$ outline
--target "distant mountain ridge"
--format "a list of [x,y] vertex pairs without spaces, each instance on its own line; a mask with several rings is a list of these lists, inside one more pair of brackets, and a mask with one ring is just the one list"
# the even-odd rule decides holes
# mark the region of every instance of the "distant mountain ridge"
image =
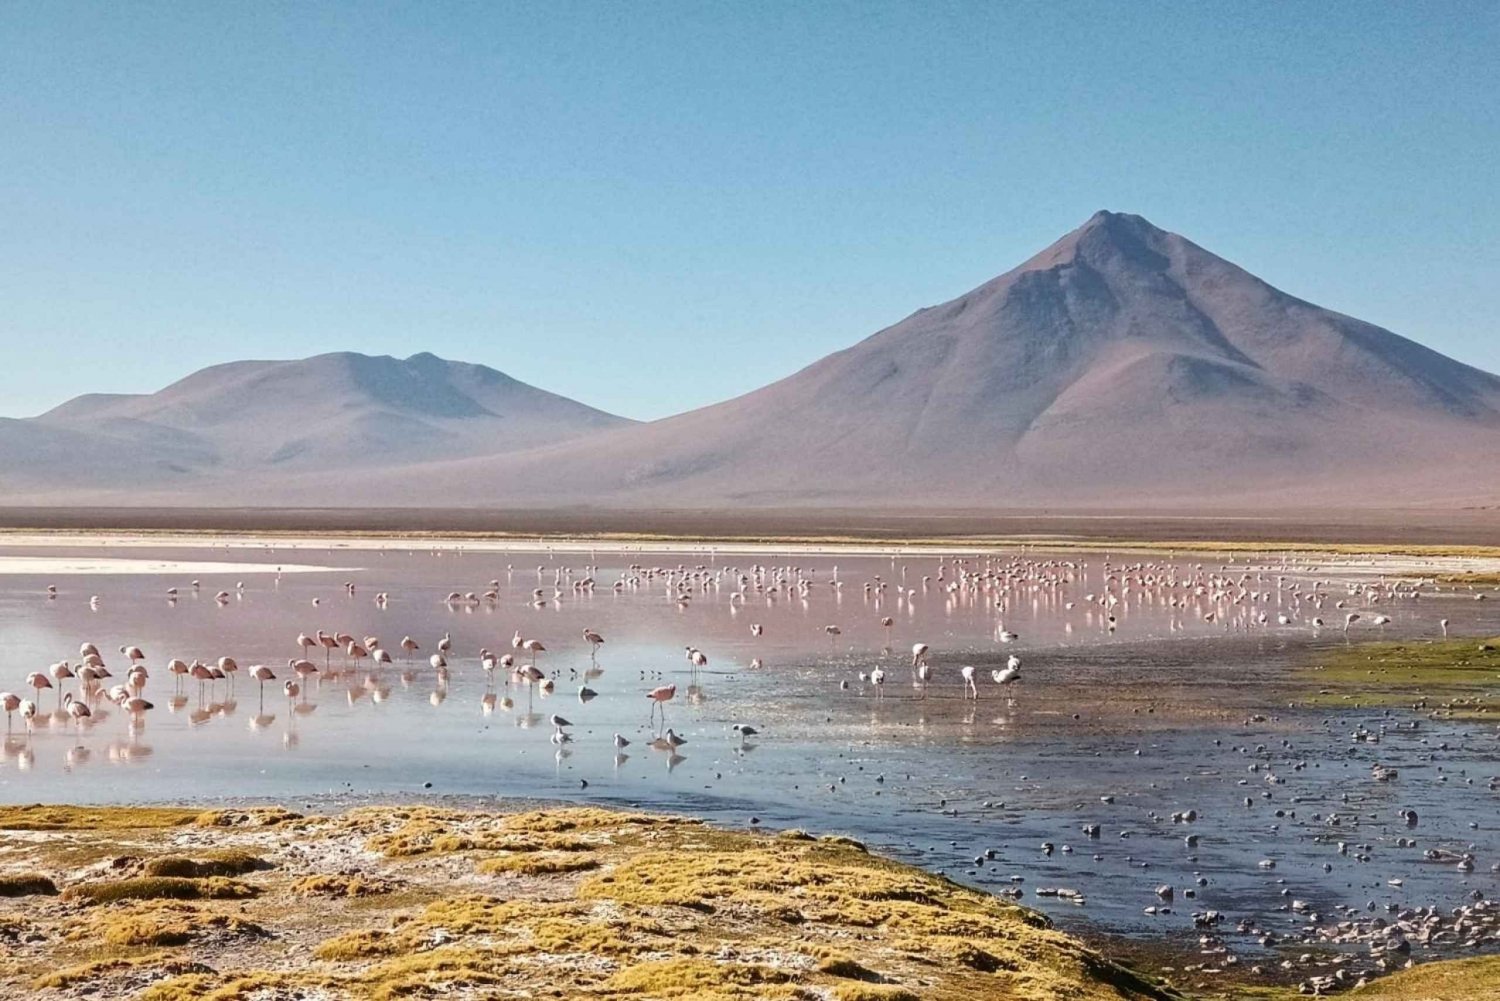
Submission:
[[[193,465],[207,447],[228,472],[255,469],[256,481],[235,488],[248,503],[310,504],[327,495],[327,482],[311,473],[357,454],[365,503],[412,505],[687,507],[869,506],[919,509],[1058,506],[1207,508],[1225,504],[1493,503],[1500,499],[1500,379],[1380,328],[1292,297],[1187,240],[1133,215],[1100,212],[1022,265],[948,302],[924,309],[769,386],[722,403],[645,424],[628,422],[519,384],[499,373],[419,355],[405,361],[334,355],[290,363],[235,363],[206,370],[148,397],[83,397],[23,425],[82,436],[107,419],[164,461],[211,476],[211,464]],[[552,438],[523,425],[515,406],[524,389],[536,412],[557,413]],[[513,424],[501,448],[484,442],[494,415]],[[18,452],[17,431],[0,422],[0,460]],[[296,418],[254,407],[262,394],[284,398]],[[242,429],[251,413],[277,430],[271,435]],[[41,445],[29,443],[33,474]]]
[[78,397],[23,424],[57,436],[96,437],[135,454],[138,469],[165,474],[258,474],[284,469],[353,469],[398,466],[452,456],[490,455],[540,445],[632,422],[536,388],[485,366],[447,361],[425,352],[405,359],[340,352],[289,361],[239,361],[208,367],[151,394],[91,394]]

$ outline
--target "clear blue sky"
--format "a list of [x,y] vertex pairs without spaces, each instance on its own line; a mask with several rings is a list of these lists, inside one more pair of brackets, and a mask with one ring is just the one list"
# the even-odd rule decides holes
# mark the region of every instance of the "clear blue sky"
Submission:
[[0,21],[0,415],[33,414],[81,391],[151,391],[203,365],[243,357],[292,357],[339,349],[405,355],[423,350],[491,365],[533,383],[633,417],[655,417],[744,392],[1012,267],[1101,208],[1138,212],[1303,297],[1380,324],[1494,372],[1500,363],[1500,3],[690,3],[94,3],[6,0]]

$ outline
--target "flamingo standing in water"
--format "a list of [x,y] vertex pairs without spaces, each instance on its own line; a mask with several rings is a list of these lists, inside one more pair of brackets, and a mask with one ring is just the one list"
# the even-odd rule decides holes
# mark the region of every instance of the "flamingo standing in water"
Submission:
[[7,716],[7,732],[11,729],[12,714],[20,709],[22,700],[16,695],[10,692],[0,692],[0,709],[4,710]]
[[602,645],[605,641],[599,633],[593,629],[585,628],[583,632],[584,639],[591,645],[591,660],[595,659],[598,647]]
[[645,696],[652,701],[651,712],[651,722],[654,722],[656,711],[660,707],[663,724],[665,716],[665,703],[669,701],[675,696],[677,689],[675,685],[665,685],[652,689]]
[[920,688],[921,698],[926,699],[928,691],[928,685],[932,676],[932,668],[924,661],[917,668],[916,684]]
[[1008,658],[1006,667],[1000,670],[991,672],[993,680],[1001,686],[1008,686],[1019,680],[1021,676],[1021,661],[1019,657],[1012,655]]
[[72,692],[65,694],[62,701],[62,706],[74,722],[77,733],[81,738],[81,728],[85,719],[93,715],[87,704],[73,698]]
[[288,668],[300,679],[305,683],[308,678],[317,675],[319,672],[315,665],[311,661],[304,659],[294,659],[288,661]]
[[965,688],[965,698],[971,698],[977,701],[978,697],[977,687],[975,681],[975,668],[971,665],[966,665],[961,668],[960,672]]
[[59,682],[59,686],[58,690],[60,699],[62,694],[61,683],[66,680],[75,678],[75,675],[67,661],[62,661],[52,664],[49,668],[49,672],[53,680]]
[[546,648],[541,641],[534,639],[525,639],[521,647],[532,654],[532,665],[535,666],[537,659],[536,655],[540,652],[544,652]]
[[40,692],[45,689],[51,689],[53,686],[47,675],[40,672],[32,672],[27,675],[26,684],[37,692],[37,698],[41,699]]
[[190,670],[190,676],[198,682],[199,703],[203,701],[203,686],[205,681],[212,682],[215,678],[213,671],[201,662],[195,660]]
[[330,669],[331,665],[331,651],[340,646],[337,637],[326,634],[323,630],[319,629],[316,634],[316,638],[318,642],[325,650],[325,671]]
[[876,695],[877,699],[883,699],[883,688],[886,678],[884,670],[878,667],[870,672],[870,680],[875,687]]
[[229,682],[228,687],[232,690],[234,677],[239,669],[237,662],[234,658],[227,656],[222,656],[218,662],[218,669]]
[[250,676],[256,680],[259,684],[261,709],[263,709],[264,697],[264,687],[266,682],[276,680],[275,674],[268,666],[262,665],[255,665],[250,670]]

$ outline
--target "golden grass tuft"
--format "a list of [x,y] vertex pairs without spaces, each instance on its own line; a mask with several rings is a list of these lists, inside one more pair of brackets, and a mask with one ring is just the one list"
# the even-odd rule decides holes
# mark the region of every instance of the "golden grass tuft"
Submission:
[[302,814],[287,810],[281,807],[258,807],[246,809],[224,809],[201,812],[193,817],[193,822],[199,827],[274,827],[292,824],[306,819]]
[[54,882],[48,877],[34,873],[21,873],[23,874],[0,875],[0,897],[14,897],[44,895],[55,895],[59,892]]
[[131,958],[115,958],[93,961],[49,971],[36,977],[32,982],[34,989],[64,989],[90,984],[105,976],[158,962],[162,957],[159,953]]
[[719,996],[736,997],[767,997],[762,990],[765,986],[785,983],[792,978],[788,972],[750,963],[722,962],[699,958],[675,958],[648,961],[625,968],[612,976],[606,983],[606,988],[621,993],[640,993],[662,998]]
[[202,878],[217,876],[230,877],[271,868],[271,864],[250,853],[233,850],[209,853],[199,860],[178,856],[161,856],[147,861],[144,871],[147,876]]
[[833,994],[836,1001],[920,1001],[920,995],[904,987],[872,984],[839,984],[834,987]]
[[325,874],[319,874],[301,878],[292,883],[288,890],[297,896],[364,897],[388,893],[392,889],[387,882],[367,877]]
[[817,971],[837,978],[867,981],[876,981],[882,979],[879,975],[844,953],[830,949],[819,949],[814,952],[819,960],[816,967]]
[[237,880],[220,877],[200,879],[177,877],[139,877],[122,880],[79,884],[69,888],[64,894],[65,899],[90,904],[99,904],[127,900],[171,899],[179,900],[216,899],[243,899],[255,896],[259,892],[255,887]]
[[50,831],[73,830],[99,831],[106,830],[145,829],[182,826],[193,822],[198,812],[183,809],[148,807],[107,807],[55,806],[38,804],[23,806],[0,806],[0,830]]
[[588,855],[573,853],[547,852],[533,852],[502,855],[482,860],[477,867],[478,872],[489,875],[502,875],[509,874],[529,876],[562,874],[591,870],[599,867],[599,861]]
[[505,818],[504,825],[506,830],[536,833],[554,833],[574,831],[611,830],[633,826],[649,826],[653,827],[701,824],[698,820],[675,816],[625,812],[589,807],[570,807],[538,810],[514,814]]
[[348,962],[372,959],[393,955],[400,946],[400,942],[390,932],[382,930],[361,930],[342,934],[326,940],[316,947],[314,954],[318,959],[334,962]]
[[1350,1001],[1500,1001],[1500,955],[1487,957],[1422,964],[1375,981],[1346,995]]

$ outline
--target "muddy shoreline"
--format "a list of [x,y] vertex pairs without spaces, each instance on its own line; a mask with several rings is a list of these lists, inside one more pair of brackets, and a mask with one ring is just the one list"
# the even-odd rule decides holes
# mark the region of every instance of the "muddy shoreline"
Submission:
[[1314,546],[1322,544],[1500,546],[1500,508],[1446,508],[1262,510],[1161,511],[1021,510],[1010,509],[922,511],[875,509],[618,510],[607,508],[538,509],[396,508],[75,508],[0,506],[0,529],[39,530],[345,532],[404,533],[418,532],[499,533],[522,536],[632,535],[652,538],[787,539],[849,538],[876,541],[964,539],[980,537],[1028,537],[1094,540],[1265,542]]

